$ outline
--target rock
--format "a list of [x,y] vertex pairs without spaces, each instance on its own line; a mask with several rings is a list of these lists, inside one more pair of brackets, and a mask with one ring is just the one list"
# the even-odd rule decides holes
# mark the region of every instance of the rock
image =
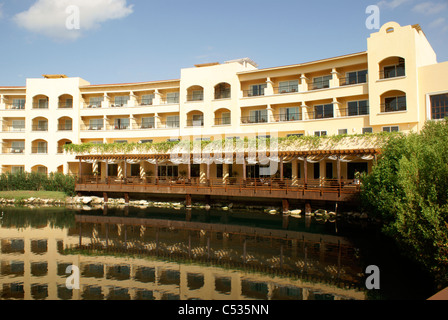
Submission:
[[211,208],[212,207],[208,204],[207,204],[204,206],[206,210],[210,210]]
[[93,200],[92,197],[83,197],[81,200],[82,204],[86,205],[90,204]]
[[222,210],[226,211],[229,210],[229,207],[225,207],[227,206],[223,207],[222,206]]
[[273,209],[271,211],[270,209],[268,213],[272,215],[274,215],[278,213],[277,210]]
[[299,209],[295,210],[290,211],[290,214],[295,215],[300,215],[302,211]]

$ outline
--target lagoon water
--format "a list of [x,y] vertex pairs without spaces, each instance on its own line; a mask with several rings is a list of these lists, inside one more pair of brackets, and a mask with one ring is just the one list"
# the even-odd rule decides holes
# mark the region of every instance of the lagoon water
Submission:
[[[87,211],[64,208],[44,208],[2,207],[1,211],[0,230],[0,298],[26,300],[130,300],[210,299],[313,300],[418,299],[426,299],[435,292],[430,279],[415,265],[402,256],[400,250],[380,233],[377,226],[370,226],[366,221],[320,220],[313,217],[289,218],[257,211],[241,210],[214,210],[155,208],[105,208]],[[380,269],[380,290],[367,290],[365,286],[365,270],[368,265],[377,265]],[[69,290],[66,285],[68,277],[67,266],[79,267],[79,289]]]

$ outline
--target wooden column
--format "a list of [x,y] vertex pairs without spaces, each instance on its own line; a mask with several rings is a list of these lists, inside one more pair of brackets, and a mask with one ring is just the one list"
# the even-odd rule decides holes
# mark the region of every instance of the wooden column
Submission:
[[127,162],[125,157],[124,162],[124,181],[126,181],[127,177]]
[[338,156],[337,159],[337,169],[338,185],[338,195],[340,198],[341,194],[342,181],[341,176],[341,163],[340,156]]
[[187,194],[186,197],[186,207],[191,207],[192,201],[191,195],[189,194]]
[[108,161],[106,158],[105,163],[105,168],[106,170],[105,175],[106,179],[106,183],[109,181],[107,181],[108,179],[108,164],[109,166]]
[[190,158],[188,163],[187,174],[188,181],[190,182],[191,178],[191,158]]
[[159,179],[158,170],[158,159],[156,159],[155,168],[155,182],[157,186],[158,183],[158,177]]
[[79,181],[81,181],[82,171],[82,163],[80,158],[79,160],[79,166],[78,171]]
[[284,174],[283,161],[283,157],[280,157],[280,180],[283,181],[284,179]]
[[283,199],[282,202],[283,213],[285,213],[289,211],[289,200],[287,199]]
[[207,185],[210,186],[210,163],[211,162],[207,161],[207,171],[206,175],[207,179]]
[[244,155],[243,157],[243,180],[245,183],[246,179],[246,161]]
[[304,186],[305,190],[307,188],[308,176],[308,166],[307,157],[305,157],[304,160]]

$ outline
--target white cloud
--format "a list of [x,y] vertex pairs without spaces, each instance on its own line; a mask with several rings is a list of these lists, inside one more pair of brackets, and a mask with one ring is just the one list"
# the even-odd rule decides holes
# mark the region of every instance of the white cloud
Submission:
[[[32,32],[44,35],[57,40],[74,40],[78,38],[87,31],[97,28],[106,21],[124,18],[130,15],[133,11],[133,5],[128,5],[126,0],[37,0],[29,9],[14,16],[14,21],[20,26]],[[74,15],[72,11],[66,11],[69,6],[75,6],[79,8],[80,28],[76,29],[67,28],[67,20],[72,23]]]
[[424,2],[416,5],[412,10],[417,13],[422,14],[429,15],[436,14],[443,10],[447,8],[447,4],[445,3],[436,3],[429,1],[428,2]]
[[445,18],[439,18],[435,20],[429,24],[429,27],[434,28],[441,28],[445,26],[446,20]]
[[389,1],[383,0],[376,4],[381,7],[385,7],[387,8],[394,9],[404,4],[413,1],[411,0],[393,0]]

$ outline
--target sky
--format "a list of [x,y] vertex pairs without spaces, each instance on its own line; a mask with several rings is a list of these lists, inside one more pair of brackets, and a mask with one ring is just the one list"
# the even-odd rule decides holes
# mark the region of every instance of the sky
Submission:
[[448,61],[448,0],[344,0],[338,1],[262,0],[89,0],[0,0],[0,86],[25,86],[27,78],[41,78],[43,74],[65,74],[70,77],[80,77],[94,84],[123,83],[175,79],[180,79],[180,69],[192,67],[198,63],[219,62],[248,57],[253,60],[262,68],[294,64],[363,51],[367,50],[367,37],[378,30],[367,29],[366,22],[371,13],[366,13],[366,8],[372,4],[379,7],[381,25],[389,21],[395,21],[402,25],[420,24],[437,55],[439,62]]

